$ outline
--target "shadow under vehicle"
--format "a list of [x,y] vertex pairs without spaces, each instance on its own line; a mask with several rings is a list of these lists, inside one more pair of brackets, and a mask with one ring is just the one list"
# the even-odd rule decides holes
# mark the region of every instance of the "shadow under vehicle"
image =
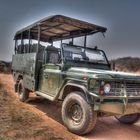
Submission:
[[[23,102],[27,100],[31,91],[38,95],[43,97],[51,101],[62,101],[62,118],[64,125],[72,132],[81,135],[88,133],[95,128],[96,121],[98,116],[111,115],[116,117],[121,123],[132,124],[139,120],[140,106],[140,76],[132,74],[120,72],[111,71],[110,65],[104,51],[99,49],[96,47],[87,47],[87,38],[92,35],[99,33],[104,34],[107,29],[100,26],[75,19],[59,15],[55,15],[44,19],[37,22],[17,32],[15,36],[15,55],[13,55],[12,66],[13,75],[15,82],[15,91],[18,92],[19,98]],[[74,42],[77,37],[83,37],[84,46],[76,45]],[[60,41],[60,47],[54,45],[55,41]],[[64,40],[70,40],[70,43],[64,43]]]

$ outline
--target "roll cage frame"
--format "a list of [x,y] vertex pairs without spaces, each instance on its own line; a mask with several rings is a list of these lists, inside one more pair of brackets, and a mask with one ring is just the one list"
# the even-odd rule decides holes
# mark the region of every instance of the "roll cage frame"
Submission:
[[29,40],[28,45],[28,52],[30,52],[31,39],[38,40],[36,52],[37,54],[39,49],[40,43],[40,41],[47,42],[51,44],[53,44],[54,41],[61,41],[61,45],[64,39],[71,39],[72,43],[74,42],[74,38],[84,36],[84,47],[86,47],[87,41],[87,36],[90,35],[100,32],[104,34],[106,32],[107,28],[103,27],[93,24],[83,21],[76,19],[75,19],[61,15],[55,15],[43,19],[31,25],[24,28],[17,32],[16,33],[14,38],[15,42],[15,54],[17,50],[16,45],[17,47],[17,40],[21,40],[21,47],[23,47],[23,41],[24,39],[28,39]]

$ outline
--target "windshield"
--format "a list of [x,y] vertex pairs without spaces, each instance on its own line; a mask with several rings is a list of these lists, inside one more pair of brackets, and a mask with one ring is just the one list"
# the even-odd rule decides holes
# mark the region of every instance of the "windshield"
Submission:
[[105,55],[103,51],[96,49],[85,48],[76,46],[69,45],[67,44],[63,44],[63,49],[64,57],[66,61],[81,61],[91,63],[95,63],[108,64],[108,62]]

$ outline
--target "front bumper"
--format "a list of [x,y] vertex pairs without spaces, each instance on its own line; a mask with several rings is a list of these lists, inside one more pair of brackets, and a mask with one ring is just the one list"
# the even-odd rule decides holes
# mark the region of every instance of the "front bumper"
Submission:
[[129,103],[126,105],[125,105],[122,103],[96,103],[94,106],[94,110],[96,111],[108,113],[112,114],[123,115],[138,113],[140,113],[140,102],[138,103]]
[[96,94],[92,93],[89,94],[92,95],[94,99],[94,110],[99,112],[103,112],[115,115],[124,115],[131,114],[140,113],[140,97],[135,97],[121,96],[115,97],[117,96],[100,96]]

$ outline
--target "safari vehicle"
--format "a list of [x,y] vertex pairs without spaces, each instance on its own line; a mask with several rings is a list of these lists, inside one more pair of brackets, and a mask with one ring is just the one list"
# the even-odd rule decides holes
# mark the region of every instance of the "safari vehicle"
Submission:
[[[127,124],[132,124],[138,121],[140,110],[140,76],[122,72],[111,71],[110,65],[104,51],[99,49],[96,47],[87,47],[87,41],[88,37],[100,33],[104,34],[107,29],[100,26],[75,19],[59,15],[55,15],[44,19],[37,22],[17,32],[14,37],[15,43],[15,55],[13,55],[12,66],[13,75],[15,83],[15,92],[17,92],[21,101],[26,101],[29,97],[29,93],[32,92],[49,100],[54,101],[62,101],[62,118],[64,125],[72,132],[81,135],[88,133],[95,127],[97,116],[112,115],[121,122]],[[75,38],[81,37],[84,45],[75,45]],[[59,47],[54,43],[59,41]],[[71,42],[63,43],[67,40]]]

